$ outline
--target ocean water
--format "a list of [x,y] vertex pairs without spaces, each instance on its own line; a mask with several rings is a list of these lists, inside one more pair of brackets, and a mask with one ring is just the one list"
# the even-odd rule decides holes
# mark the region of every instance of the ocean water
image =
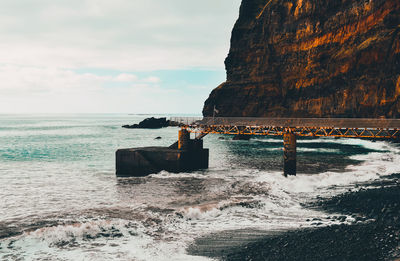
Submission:
[[[137,123],[148,115],[110,115],[0,115],[0,260],[210,260],[209,258],[189,255],[186,248],[198,237],[213,233],[236,230],[278,231],[313,226],[312,219],[320,219],[321,226],[333,223],[324,212],[304,208],[302,204],[313,200],[320,196],[332,196],[369,181],[387,178],[390,174],[400,172],[400,146],[382,141],[377,142],[355,139],[299,139],[298,144],[298,166],[299,174],[295,177],[283,178],[282,173],[282,142],[280,138],[260,137],[247,141],[232,141],[229,136],[208,135],[204,139],[205,147],[210,148],[210,169],[178,174],[163,172],[141,178],[115,178],[115,151],[119,148],[147,146],[168,146],[176,141],[179,128],[173,127],[156,130],[122,129],[120,125]],[[154,140],[158,136],[162,136],[162,140]]]

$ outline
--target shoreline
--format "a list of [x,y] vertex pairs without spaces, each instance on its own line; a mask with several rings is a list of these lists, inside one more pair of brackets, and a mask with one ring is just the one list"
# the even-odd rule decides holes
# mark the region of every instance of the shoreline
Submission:
[[[233,231],[220,233],[220,235],[212,235],[204,238],[196,239],[195,244],[188,248],[189,254],[206,256],[223,260],[353,260],[397,260],[400,256],[400,174],[392,174],[389,179],[373,181],[367,184],[363,184],[354,190],[329,198],[320,198],[303,206],[308,208],[322,210],[328,213],[339,213],[353,217],[351,224],[342,223],[338,225],[331,225],[323,227],[301,228],[289,231],[279,232],[280,231],[263,232],[259,231],[257,236],[235,243],[235,239],[240,241],[241,236]],[[208,244],[208,248],[200,245],[207,240],[216,241]],[[218,241],[225,239],[228,243],[224,246],[218,245]],[[344,217],[331,217],[336,220]],[[241,233],[246,234],[245,229]],[[249,229],[248,234],[253,233]]]

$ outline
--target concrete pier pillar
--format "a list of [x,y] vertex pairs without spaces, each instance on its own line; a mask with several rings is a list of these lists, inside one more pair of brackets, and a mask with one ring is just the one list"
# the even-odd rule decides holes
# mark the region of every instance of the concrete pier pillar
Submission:
[[294,133],[288,132],[283,135],[284,145],[284,174],[285,176],[290,175],[296,175],[296,136]]
[[178,149],[181,150],[185,150],[189,149],[190,145],[190,134],[186,129],[182,129],[179,131],[178,140]]

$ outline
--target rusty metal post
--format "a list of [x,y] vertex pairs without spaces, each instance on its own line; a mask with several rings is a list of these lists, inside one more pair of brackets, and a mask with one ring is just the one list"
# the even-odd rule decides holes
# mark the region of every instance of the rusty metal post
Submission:
[[190,143],[190,134],[186,129],[182,129],[179,131],[178,140],[178,149],[183,150],[185,150],[189,149]]
[[284,146],[284,176],[291,175],[296,175],[296,136],[294,133],[290,132],[286,132],[283,136]]

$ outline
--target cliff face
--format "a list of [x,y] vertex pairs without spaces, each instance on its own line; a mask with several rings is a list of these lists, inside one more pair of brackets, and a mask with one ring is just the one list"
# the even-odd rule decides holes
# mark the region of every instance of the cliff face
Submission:
[[391,118],[400,116],[400,0],[242,0],[240,14],[232,33],[230,52],[225,61],[228,80],[212,91],[204,106],[203,113],[206,117],[212,115],[214,104],[219,111],[218,116],[310,117],[376,117],[385,116]]

